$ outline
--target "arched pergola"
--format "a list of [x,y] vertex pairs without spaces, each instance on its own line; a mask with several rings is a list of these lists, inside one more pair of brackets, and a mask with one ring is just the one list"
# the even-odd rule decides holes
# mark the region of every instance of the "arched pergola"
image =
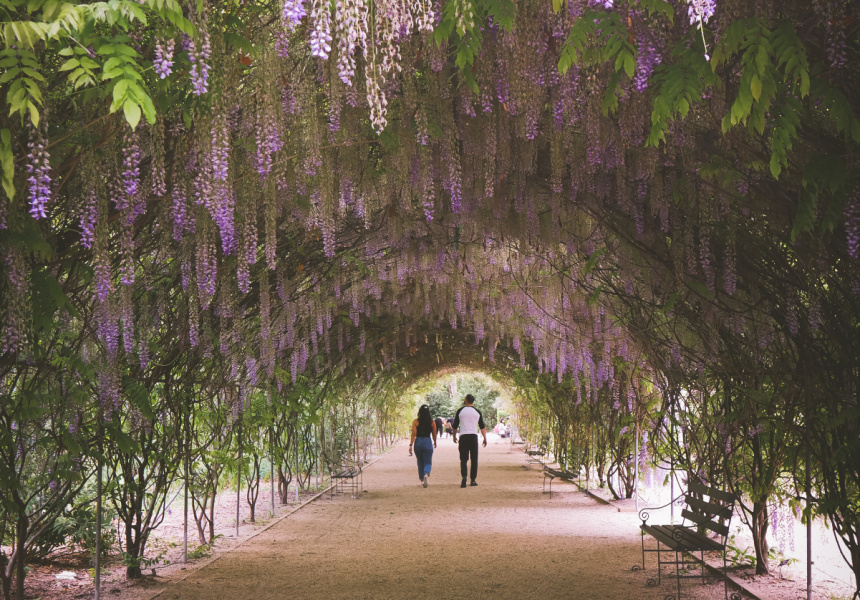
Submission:
[[596,446],[595,468],[629,472],[628,455],[641,445],[645,461],[666,457],[709,482],[736,491],[754,538],[758,573],[768,572],[770,507],[791,499],[806,518],[825,517],[838,533],[855,575],[860,567],[860,511],[857,467],[860,372],[860,232],[858,6],[850,2],[764,2],[685,0],[485,0],[214,2],[31,3],[13,0],[4,8],[0,137],[3,194],[0,204],[0,472],[0,580],[3,600],[23,596],[27,561],[43,549],[60,516],[104,499],[105,481],[118,516],[129,578],[140,577],[148,543],[170,491],[185,485],[203,543],[214,536],[211,505],[222,478],[258,480],[261,456],[268,456],[281,488],[319,468],[321,448],[333,453],[361,427],[391,437],[400,418],[399,389],[448,364],[483,371],[513,388],[551,423],[557,455],[580,464]]

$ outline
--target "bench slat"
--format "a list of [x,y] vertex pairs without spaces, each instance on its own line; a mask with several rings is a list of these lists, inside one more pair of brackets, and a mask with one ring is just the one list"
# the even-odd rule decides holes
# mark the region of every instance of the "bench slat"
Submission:
[[713,500],[717,500],[728,503],[734,503],[735,499],[732,494],[700,483],[691,481],[688,485],[688,492],[708,496]]
[[713,501],[715,499],[727,503],[735,503],[735,497],[733,494],[714,488],[710,488],[711,491],[709,495]]
[[663,529],[667,526],[655,526],[643,525],[639,527],[646,533],[647,533],[665,545],[674,550],[679,548],[679,542],[672,537],[671,532],[667,532]]
[[[698,533],[694,530],[688,527],[668,525],[658,526],[647,526],[640,526],[645,532],[659,540],[665,545],[675,550],[695,551],[706,550],[720,551],[725,547],[718,542]],[[674,535],[678,535],[681,539],[676,539]]]
[[732,506],[723,506],[704,501],[696,497],[687,495],[686,498],[686,502],[689,507],[696,509],[696,511],[710,517],[730,518],[732,511]]
[[705,516],[688,510],[685,507],[682,511],[682,517],[706,528],[724,537],[728,535],[728,527],[717,523]]

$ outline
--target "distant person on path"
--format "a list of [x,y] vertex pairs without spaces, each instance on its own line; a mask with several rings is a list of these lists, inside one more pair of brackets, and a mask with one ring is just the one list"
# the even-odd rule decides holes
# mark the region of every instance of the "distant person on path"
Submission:
[[430,413],[429,407],[425,404],[419,408],[417,419],[413,420],[409,452],[412,456],[413,444],[418,467],[419,478],[423,487],[427,487],[432,465],[432,457],[437,437],[437,425]]
[[476,478],[478,467],[478,430],[483,435],[483,447],[487,446],[486,428],[481,413],[473,407],[474,398],[471,394],[467,394],[464,400],[465,405],[457,411],[452,425],[453,435],[453,442],[457,442],[458,428],[460,432],[459,449],[462,481],[460,487],[465,488],[467,484],[467,463],[471,458],[471,467],[469,473],[472,486],[477,486]]
[[437,416],[435,420],[437,435],[441,438],[444,432],[444,421],[441,417]]

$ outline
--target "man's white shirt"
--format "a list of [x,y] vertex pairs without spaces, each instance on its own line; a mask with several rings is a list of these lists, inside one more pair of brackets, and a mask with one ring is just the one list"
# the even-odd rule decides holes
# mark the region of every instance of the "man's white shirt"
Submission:
[[465,435],[472,434],[477,435],[481,429],[485,429],[485,427],[481,413],[472,406],[463,406],[456,413],[453,425],[454,431],[457,431],[458,425],[460,435]]

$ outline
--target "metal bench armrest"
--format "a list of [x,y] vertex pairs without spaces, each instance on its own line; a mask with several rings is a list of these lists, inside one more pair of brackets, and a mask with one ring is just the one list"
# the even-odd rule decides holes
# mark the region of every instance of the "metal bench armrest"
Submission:
[[685,498],[685,493],[682,493],[671,499],[668,503],[663,505],[655,507],[646,507],[642,508],[639,512],[639,519],[642,520],[642,524],[645,525],[647,521],[650,517],[650,511],[659,510],[670,506],[675,503],[680,499]]

